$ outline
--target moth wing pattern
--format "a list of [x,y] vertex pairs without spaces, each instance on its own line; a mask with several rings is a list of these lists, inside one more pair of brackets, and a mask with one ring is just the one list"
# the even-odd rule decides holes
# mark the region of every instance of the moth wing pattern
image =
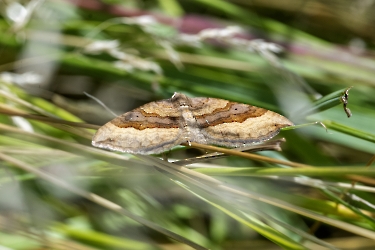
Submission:
[[209,98],[210,105],[217,108],[204,114],[195,115],[201,133],[205,137],[207,144],[210,144],[229,147],[239,147],[262,142],[270,139],[277,135],[282,127],[290,126],[294,124],[283,116],[274,112],[265,109],[250,105],[227,101],[221,99]]
[[177,145],[181,144],[184,140],[180,126],[180,114],[174,105],[169,99],[148,103],[142,106],[117,117],[112,120],[101,127],[93,137],[92,144],[97,147],[121,152],[137,154],[156,154],[164,152]]

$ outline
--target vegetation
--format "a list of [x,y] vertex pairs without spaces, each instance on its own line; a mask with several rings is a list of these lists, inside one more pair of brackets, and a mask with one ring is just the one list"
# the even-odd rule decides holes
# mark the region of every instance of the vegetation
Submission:
[[[1,4],[0,39],[0,249],[255,249],[279,247],[286,249],[369,249],[375,247],[375,187],[373,164],[375,148],[374,115],[375,78],[373,16],[374,5],[356,1],[281,1],[263,1],[181,0],[137,1],[96,0],[84,1],[33,0],[20,2],[3,0]],[[192,97],[208,96],[259,106],[282,114],[292,120],[297,126],[285,129],[266,146],[274,150],[253,153],[202,145],[179,146],[164,156],[144,156],[105,151],[91,146],[91,139],[97,128],[114,117],[100,102],[118,115],[148,102],[171,97],[175,91]],[[211,152],[222,152],[211,158],[196,158]]]

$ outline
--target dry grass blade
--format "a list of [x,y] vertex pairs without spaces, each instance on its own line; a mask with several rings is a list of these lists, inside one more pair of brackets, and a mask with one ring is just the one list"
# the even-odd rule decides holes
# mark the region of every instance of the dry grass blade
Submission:
[[311,167],[311,166],[304,164],[288,161],[280,160],[264,156],[258,155],[255,154],[242,152],[230,149],[222,148],[214,146],[200,144],[192,142],[190,144],[182,144],[185,146],[189,146],[206,150],[215,151],[229,155],[239,156],[248,159],[259,161],[261,161],[288,166],[299,168],[302,168]]
[[[282,139],[269,141],[266,142],[261,144],[249,146],[247,147],[236,148],[232,149],[232,150],[244,152],[244,151],[249,152],[254,152],[270,150],[281,151],[280,143],[285,142],[285,140],[283,137]],[[201,156],[191,158],[187,158],[182,160],[173,161],[174,164],[181,165],[187,165],[191,164],[205,161],[209,160],[218,159],[226,156],[224,153],[216,152],[213,153],[205,154]]]
[[29,119],[47,122],[50,123],[54,123],[67,125],[77,127],[91,129],[97,129],[101,126],[90,124],[77,122],[73,122],[60,119],[52,117],[43,116],[34,114],[28,114],[25,112],[20,111],[20,110],[16,111],[8,109],[6,105],[0,104],[0,113],[3,114],[11,116],[18,116],[23,117]]

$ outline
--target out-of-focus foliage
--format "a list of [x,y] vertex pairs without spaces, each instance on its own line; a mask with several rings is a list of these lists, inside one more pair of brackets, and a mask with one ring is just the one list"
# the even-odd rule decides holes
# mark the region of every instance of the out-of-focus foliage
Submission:
[[[0,8],[0,249],[173,249],[271,249],[276,245],[288,249],[314,249],[318,248],[373,249],[375,239],[373,157],[375,150],[375,104],[374,1],[313,1],[175,0],[144,1],[88,0],[83,1],[41,0],[21,1],[1,0]],[[135,156],[96,149],[91,146],[91,138],[97,127],[112,119],[113,115],[84,93],[97,97],[118,115],[148,102],[171,97],[174,92],[181,92],[190,96],[210,96],[263,107],[283,114],[297,125],[312,123],[316,125],[282,131],[279,137],[285,137],[281,152],[269,151],[261,152],[262,161],[235,156],[203,161],[183,167],[162,160],[156,156]],[[197,149],[179,148],[167,154],[169,160],[193,158],[206,152]],[[348,118],[343,107],[351,109],[352,117]]]

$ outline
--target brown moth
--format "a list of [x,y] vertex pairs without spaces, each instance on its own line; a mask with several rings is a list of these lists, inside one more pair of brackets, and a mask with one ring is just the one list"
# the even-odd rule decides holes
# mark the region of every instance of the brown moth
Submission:
[[135,154],[157,154],[166,151],[179,144],[192,142],[230,147],[240,147],[262,142],[270,139],[278,134],[281,128],[294,124],[283,116],[274,112],[258,107],[229,101],[221,99],[201,97],[190,98],[180,93],[175,93],[172,98],[148,103],[142,106],[117,117],[100,128],[92,139],[92,145],[101,148]]

